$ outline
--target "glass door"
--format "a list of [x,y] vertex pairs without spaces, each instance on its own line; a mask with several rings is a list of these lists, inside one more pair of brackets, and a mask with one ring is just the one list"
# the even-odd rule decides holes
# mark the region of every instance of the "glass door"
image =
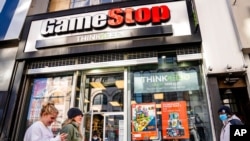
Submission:
[[107,141],[117,141],[124,140],[124,111],[124,105],[126,105],[124,101],[124,72],[122,68],[122,71],[113,71],[105,70],[99,71],[95,70],[88,72],[84,72],[83,79],[82,88],[82,93],[80,98],[83,102],[83,112],[85,113],[84,130],[84,136],[86,141],[92,141],[93,136],[96,135],[100,140]]
[[123,115],[115,114],[113,115],[105,114],[104,123],[103,134],[103,138],[104,140],[102,141],[123,141],[124,135],[124,117]]

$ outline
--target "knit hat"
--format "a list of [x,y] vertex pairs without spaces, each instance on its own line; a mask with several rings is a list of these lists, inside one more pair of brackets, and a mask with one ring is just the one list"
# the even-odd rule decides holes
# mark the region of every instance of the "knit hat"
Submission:
[[221,112],[224,113],[231,115],[232,114],[231,109],[227,106],[221,106],[218,111],[219,114]]
[[83,117],[83,115],[82,111],[78,108],[70,108],[67,113],[69,119],[71,119],[79,115],[82,115]]

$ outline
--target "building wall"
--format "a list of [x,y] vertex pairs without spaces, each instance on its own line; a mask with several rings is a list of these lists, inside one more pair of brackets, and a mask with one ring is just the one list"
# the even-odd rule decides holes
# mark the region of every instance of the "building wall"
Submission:
[[[232,19],[233,24],[234,22],[234,27],[236,31],[237,38],[239,43],[239,46],[242,51],[244,56],[244,60],[247,68],[249,67],[250,63],[249,55],[250,51],[250,11],[249,6],[250,8],[250,2],[247,0],[230,0],[228,3],[229,8],[231,13]],[[250,69],[248,69],[246,70],[248,75],[246,76],[246,80],[248,85],[249,87],[250,82]],[[248,92],[250,92],[250,90],[248,86]],[[250,98],[250,95],[249,96]]]
[[[242,53],[240,44],[237,39],[237,32],[234,28],[234,24],[232,23],[232,19],[230,14],[230,10],[226,0],[208,0],[204,1],[194,0],[196,6],[197,12],[200,28],[202,39],[203,59],[205,67],[205,72],[214,74],[219,73],[224,73],[228,71],[226,69],[228,65],[232,67],[231,71],[240,71],[244,70],[243,66],[245,62]],[[45,13],[48,8],[47,8],[49,1],[46,2],[37,0],[33,0],[33,4],[29,12],[30,15],[34,14]],[[210,66],[213,71],[207,71]]]
[[18,39],[21,32],[22,27],[25,20],[25,18],[27,14],[29,6],[30,6],[31,0],[17,0],[9,1],[5,0],[7,1],[1,1],[0,4],[0,19],[1,23],[0,34],[0,41],[9,40],[13,40]]
[[46,13],[48,9],[49,1],[50,0],[42,0],[44,1],[36,0],[32,0],[32,2],[29,10],[28,15],[40,14],[41,13]]
[[247,0],[230,0],[228,3],[229,6],[232,11],[232,17],[236,27],[237,33],[238,37],[239,35],[240,46],[243,51],[249,53],[250,51],[250,15],[250,11],[249,6],[250,8],[250,2]]
[[[226,72],[227,65],[232,67],[231,71],[242,71],[244,62],[243,56],[240,48],[230,15],[230,12],[227,5],[227,0],[219,0],[221,1],[213,0],[207,0],[205,1],[195,0],[196,7],[199,21],[200,25],[201,35],[203,40],[202,43],[203,53],[205,68],[208,73],[221,73]],[[209,66],[213,70],[209,72],[208,71]]]

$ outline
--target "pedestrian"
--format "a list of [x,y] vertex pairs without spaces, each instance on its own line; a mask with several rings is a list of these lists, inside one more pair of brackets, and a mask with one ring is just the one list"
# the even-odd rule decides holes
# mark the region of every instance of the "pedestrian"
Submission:
[[98,134],[94,132],[92,139],[92,141],[101,141],[101,140],[98,136]]
[[83,139],[83,135],[81,133],[80,126],[83,118],[83,114],[81,110],[79,108],[73,107],[74,108],[70,108],[67,113],[68,118],[66,119],[62,125],[61,133],[65,133],[68,134],[67,139],[67,141],[82,141]]
[[223,126],[221,130],[220,139],[220,141],[230,141],[230,125],[243,125],[243,124],[240,119],[240,118],[236,116],[236,115],[232,113],[230,108],[227,106],[221,106],[218,111],[219,117],[223,124]]
[[55,107],[53,102],[49,102],[43,105],[40,113],[40,119],[32,124],[26,131],[24,138],[24,141],[65,141],[67,134],[61,134],[54,137],[54,135],[51,129],[50,130],[50,125],[55,121],[57,117],[59,112],[58,111]]

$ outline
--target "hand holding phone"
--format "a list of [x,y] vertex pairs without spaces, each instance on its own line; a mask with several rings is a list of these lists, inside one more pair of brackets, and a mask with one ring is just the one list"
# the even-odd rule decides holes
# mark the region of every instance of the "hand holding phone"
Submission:
[[69,134],[63,133],[59,135],[61,136],[60,137],[61,141],[67,141],[67,135]]

